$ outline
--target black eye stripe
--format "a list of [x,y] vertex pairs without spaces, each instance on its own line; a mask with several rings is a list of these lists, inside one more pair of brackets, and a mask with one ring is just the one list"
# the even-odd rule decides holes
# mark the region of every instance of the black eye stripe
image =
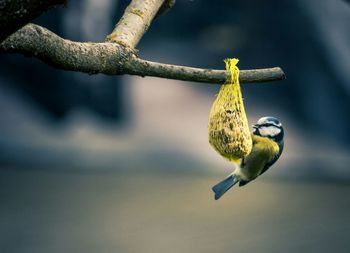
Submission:
[[265,124],[260,124],[259,127],[265,127],[274,126],[280,129],[281,129],[281,126],[276,125],[271,123],[263,123]]

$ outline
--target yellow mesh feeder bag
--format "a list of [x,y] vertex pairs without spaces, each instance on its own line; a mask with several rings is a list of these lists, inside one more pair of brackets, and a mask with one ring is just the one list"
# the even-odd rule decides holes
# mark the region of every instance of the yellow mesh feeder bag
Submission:
[[240,159],[246,157],[251,152],[252,146],[252,142],[251,135],[244,107],[242,95],[239,80],[239,68],[236,66],[239,60],[235,58],[232,59],[225,59],[226,68],[229,73],[226,83],[222,86],[212,106],[209,117],[208,130],[209,138],[209,142],[214,149],[224,157],[230,161],[236,162]]

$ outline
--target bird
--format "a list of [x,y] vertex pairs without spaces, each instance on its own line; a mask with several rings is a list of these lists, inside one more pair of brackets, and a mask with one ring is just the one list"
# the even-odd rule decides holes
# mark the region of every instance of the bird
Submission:
[[236,184],[239,183],[240,187],[245,185],[252,181],[264,173],[278,160],[282,153],[284,146],[284,130],[281,123],[276,117],[266,116],[259,119],[256,124],[253,125],[253,130],[251,133],[253,145],[250,153],[245,157],[238,161],[239,165],[231,174],[222,181],[211,188],[215,194],[215,200],[218,200],[219,198]]

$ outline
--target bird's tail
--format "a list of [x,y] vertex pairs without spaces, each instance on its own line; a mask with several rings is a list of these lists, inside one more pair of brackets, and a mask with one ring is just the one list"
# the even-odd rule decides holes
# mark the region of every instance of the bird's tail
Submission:
[[213,192],[214,190],[215,196],[215,200],[217,200],[232,187],[236,184],[239,180],[235,174],[233,173],[230,175],[222,181],[212,187]]

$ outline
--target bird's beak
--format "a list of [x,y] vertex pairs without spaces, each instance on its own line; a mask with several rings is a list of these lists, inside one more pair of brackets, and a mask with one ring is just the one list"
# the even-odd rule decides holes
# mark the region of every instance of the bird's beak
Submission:
[[255,124],[253,125],[252,126],[253,130],[253,134],[257,134],[259,130],[258,131],[258,126],[259,125]]

